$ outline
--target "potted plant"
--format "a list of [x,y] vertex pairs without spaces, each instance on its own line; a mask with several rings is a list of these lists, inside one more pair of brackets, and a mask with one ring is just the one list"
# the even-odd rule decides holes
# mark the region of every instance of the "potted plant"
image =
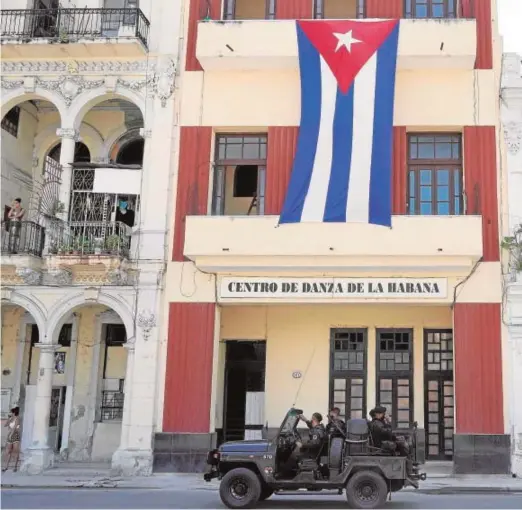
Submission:
[[93,245],[94,249],[94,253],[95,255],[99,255],[102,253],[103,243],[103,238],[102,238],[96,237],[98,238],[94,238],[94,242]]
[[514,231],[512,236],[505,237],[502,242],[501,245],[502,248],[508,250],[510,254],[510,268],[515,272],[516,282],[522,282],[522,223]]
[[120,247],[121,241],[119,236],[112,234],[114,235],[110,235],[106,238],[105,243],[106,248],[109,253],[114,254],[118,253]]

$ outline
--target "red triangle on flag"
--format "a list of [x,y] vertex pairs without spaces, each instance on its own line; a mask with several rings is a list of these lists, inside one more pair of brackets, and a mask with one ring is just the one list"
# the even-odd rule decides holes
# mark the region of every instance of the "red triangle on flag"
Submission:
[[387,20],[373,22],[346,20],[318,20],[316,21],[298,21],[299,25],[312,44],[324,59],[335,77],[341,92],[346,93],[361,69],[383,43],[397,25],[400,20]]

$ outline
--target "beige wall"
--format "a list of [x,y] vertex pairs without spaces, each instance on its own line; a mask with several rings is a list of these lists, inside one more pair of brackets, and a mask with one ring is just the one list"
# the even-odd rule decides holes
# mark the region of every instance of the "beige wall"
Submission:
[[[187,72],[183,74],[184,87],[181,105],[181,125],[189,126],[196,125],[234,127],[298,126],[300,118],[300,82],[298,70],[269,70]],[[416,128],[459,128],[465,125],[495,125],[498,114],[496,104],[497,97],[493,70],[442,70],[422,70],[398,71],[395,96],[394,124]]]
[[[266,400],[265,419],[270,427],[278,426],[288,408],[295,404],[309,414],[315,411],[326,412],[328,407],[329,381],[330,328],[355,327],[368,327],[367,409],[375,405],[375,346],[376,328],[414,328],[414,418],[423,427],[424,415],[423,328],[452,328],[452,314],[449,307],[360,305],[346,306],[332,305],[290,306],[230,306],[221,308],[221,330],[220,335],[222,340],[267,340],[266,389]],[[215,397],[216,407],[223,404],[223,384],[218,380],[215,386]],[[297,370],[303,373],[303,379],[292,379],[292,373]],[[299,399],[294,402],[300,384]],[[223,377],[221,368],[218,377]],[[224,361],[221,355],[221,366]]]
[[18,197],[22,199],[22,205],[27,211],[31,190],[31,183],[33,167],[32,161],[34,140],[38,127],[38,119],[36,109],[30,104],[21,105],[17,138],[2,129],[1,136],[1,150],[2,180],[1,201],[2,213],[5,205],[10,205],[13,200]]

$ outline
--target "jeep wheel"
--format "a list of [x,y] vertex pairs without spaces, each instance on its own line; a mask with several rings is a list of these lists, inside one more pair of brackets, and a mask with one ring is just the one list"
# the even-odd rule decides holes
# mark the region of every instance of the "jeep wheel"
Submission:
[[384,507],[388,491],[386,482],[381,475],[377,473],[369,471],[360,471],[354,474],[349,480],[346,489],[346,498],[351,508],[358,509],[372,509]]
[[219,492],[221,500],[226,507],[233,509],[237,509],[250,508],[254,507],[261,497],[261,483],[256,473],[249,469],[245,468],[236,468],[228,472],[223,478],[220,485]]

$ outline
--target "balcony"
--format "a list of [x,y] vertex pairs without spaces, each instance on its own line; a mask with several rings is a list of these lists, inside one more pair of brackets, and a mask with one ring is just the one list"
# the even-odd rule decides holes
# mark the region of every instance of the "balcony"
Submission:
[[[205,71],[235,71],[277,69],[298,70],[298,53],[295,20],[248,20],[246,21],[203,21],[199,23],[196,50],[196,56]],[[470,70],[474,68],[476,56],[476,21],[472,19],[405,19],[401,20],[397,66],[399,70],[461,69]]]
[[130,227],[120,222],[71,222],[67,224],[57,224],[50,228],[46,261],[47,272],[51,279],[60,279],[65,282],[79,284],[95,283],[100,284],[126,284],[129,276],[127,270],[131,239]]
[[186,220],[184,255],[205,271],[220,273],[242,273],[277,272],[281,274],[299,272],[357,272],[364,273],[395,272],[399,274],[407,272],[420,272],[445,273],[469,271],[482,255],[482,218],[478,216],[394,216],[391,229],[372,225],[327,223],[282,225],[277,227],[278,218],[274,216],[233,217],[229,216],[189,216]]
[[22,59],[27,58],[106,58],[117,57],[128,58],[144,56],[147,52],[150,23],[140,9],[121,9],[60,8],[52,9],[1,10],[1,57]]
[[42,262],[41,257],[43,252],[45,240],[45,229],[40,225],[31,221],[12,222],[6,221],[2,221],[1,228],[1,257],[2,285],[13,284],[23,284],[34,285],[40,283],[41,279],[41,270]]

